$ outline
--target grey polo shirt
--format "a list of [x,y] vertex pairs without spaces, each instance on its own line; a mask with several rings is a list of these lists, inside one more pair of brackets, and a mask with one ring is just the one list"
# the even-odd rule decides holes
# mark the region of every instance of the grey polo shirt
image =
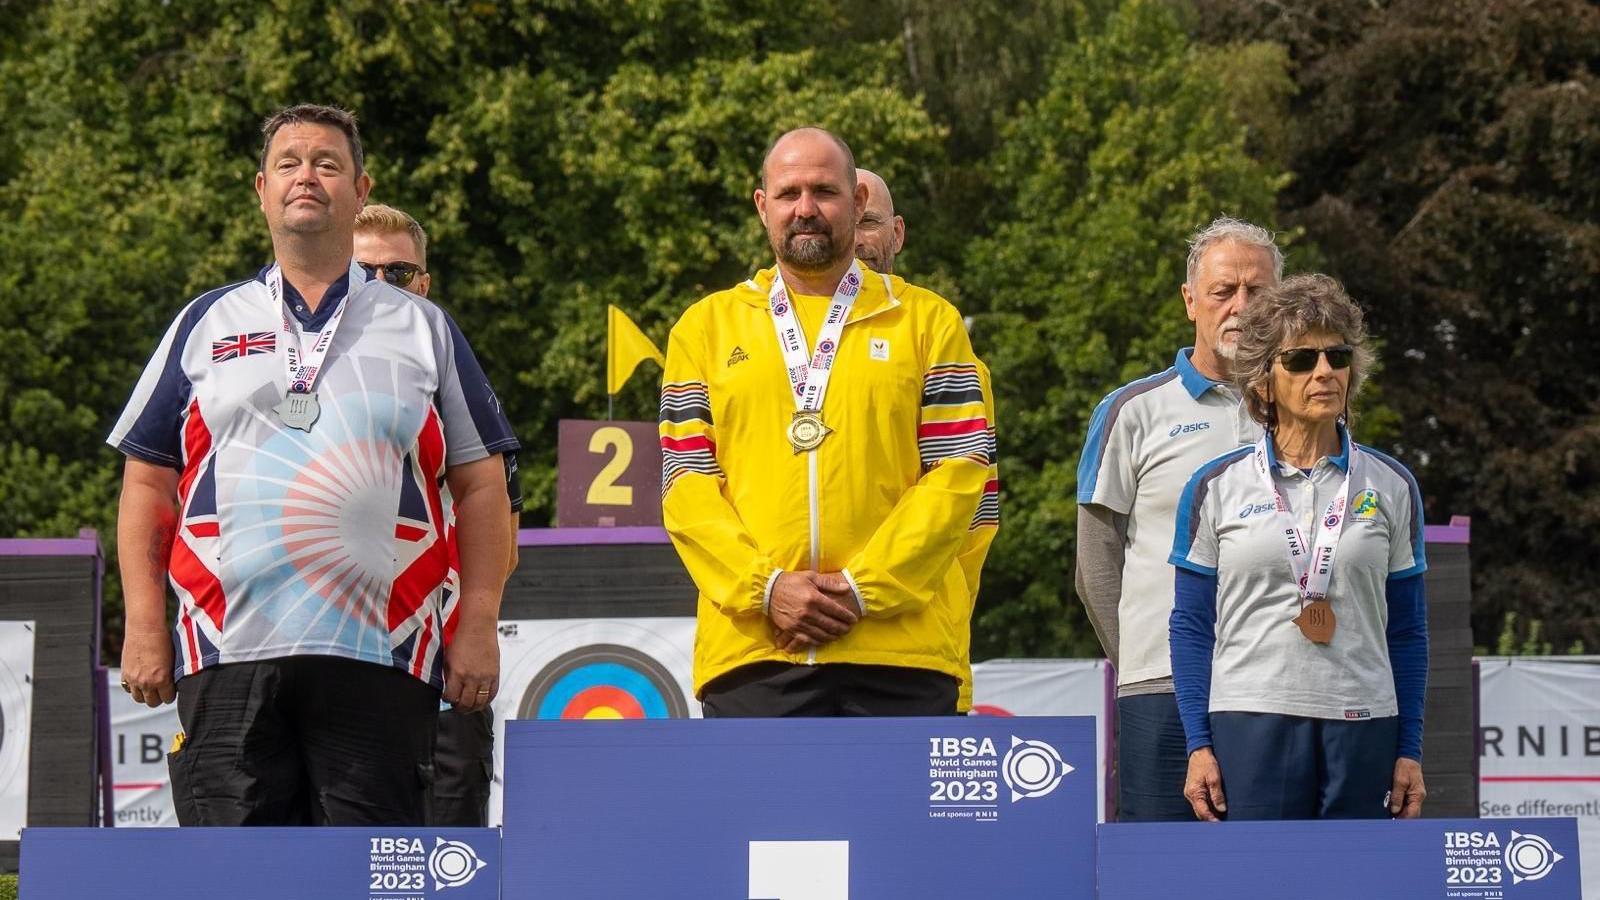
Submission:
[[[1420,574],[1426,568],[1420,491],[1409,470],[1392,458],[1358,444],[1348,488],[1348,502],[1327,595],[1338,622],[1330,645],[1318,645],[1305,638],[1293,622],[1300,610],[1300,597],[1272,497],[1257,471],[1249,447],[1228,452],[1197,471],[1180,499],[1171,564],[1217,578],[1217,610],[1209,710],[1260,712],[1328,719],[1357,719],[1398,714],[1386,636],[1388,621],[1386,579]],[[1309,541],[1351,464],[1348,437],[1343,435],[1343,453],[1321,459],[1309,474],[1276,459],[1269,444],[1268,465],[1293,520]]]
[[1192,347],[1179,351],[1173,367],[1115,390],[1101,401],[1093,414],[1078,471],[1078,503],[1100,505],[1127,517],[1127,531],[1118,614],[1119,687],[1171,676],[1167,625],[1174,603],[1174,579],[1170,562],[1177,501],[1187,481],[1200,465],[1229,449],[1252,443],[1261,434],[1233,386],[1208,379],[1191,362]]

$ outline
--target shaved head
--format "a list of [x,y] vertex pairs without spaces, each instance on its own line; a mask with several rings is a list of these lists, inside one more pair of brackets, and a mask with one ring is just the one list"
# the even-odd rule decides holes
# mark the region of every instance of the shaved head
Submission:
[[855,159],[852,151],[845,141],[826,129],[816,126],[803,126],[783,133],[772,141],[763,156],[761,171],[761,185],[763,189],[767,187],[770,169],[773,161],[780,153],[789,153],[797,142],[807,142],[822,138],[829,140],[842,156],[841,164],[848,177],[848,185],[853,191],[855,184]]
[[894,205],[892,195],[888,186],[882,178],[870,170],[863,168],[856,168],[857,181],[867,185],[869,196],[869,207],[876,205],[881,206],[881,211],[891,218],[894,214]]
[[763,162],[761,187],[754,194],[755,205],[786,278],[817,278],[830,294],[854,258],[855,226],[865,202],[865,188],[856,183],[853,156],[845,143],[823,128],[805,127],[785,133],[774,142]]
[[855,255],[875,271],[892,275],[895,258],[904,246],[904,219],[895,214],[892,195],[885,181],[870,170],[856,169],[857,182],[866,190],[866,202],[856,226],[855,241]]

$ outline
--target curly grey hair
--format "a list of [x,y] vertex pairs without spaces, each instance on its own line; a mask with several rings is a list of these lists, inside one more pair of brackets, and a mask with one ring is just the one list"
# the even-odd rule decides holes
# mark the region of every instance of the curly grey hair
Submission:
[[1249,304],[1242,316],[1231,378],[1244,396],[1250,416],[1269,429],[1276,426],[1276,409],[1264,397],[1276,358],[1289,341],[1313,329],[1322,329],[1338,335],[1355,350],[1346,399],[1346,417],[1376,359],[1369,344],[1363,313],[1337,280],[1324,274],[1295,275],[1266,290]]
[[1274,234],[1263,227],[1235,218],[1224,216],[1215,219],[1206,227],[1189,238],[1190,251],[1187,258],[1186,271],[1186,282],[1192,289],[1199,264],[1205,253],[1213,246],[1224,243],[1235,243],[1265,249],[1271,254],[1273,265],[1273,281],[1279,281],[1282,277],[1284,262],[1283,253],[1276,243]]

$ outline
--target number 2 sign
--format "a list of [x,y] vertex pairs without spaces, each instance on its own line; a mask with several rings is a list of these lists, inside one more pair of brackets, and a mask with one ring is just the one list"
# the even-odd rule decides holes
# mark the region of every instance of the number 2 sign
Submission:
[[558,433],[557,522],[560,527],[661,525],[660,474],[661,459],[656,423],[582,420],[560,420]]

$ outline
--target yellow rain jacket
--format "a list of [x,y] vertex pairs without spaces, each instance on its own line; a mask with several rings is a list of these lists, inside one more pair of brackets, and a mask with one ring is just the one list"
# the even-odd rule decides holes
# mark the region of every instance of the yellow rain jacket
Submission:
[[[796,408],[767,303],[773,268],[734,288],[710,295],[688,309],[671,332],[662,384],[663,522],[699,591],[694,677],[697,696],[709,681],[739,666],[764,661],[879,664],[938,670],[961,680],[962,709],[970,705],[970,619],[982,562],[998,525],[998,483],[993,465],[994,433],[987,371],[974,354],[958,311],[935,293],[868,271],[845,325],[821,413],[831,433],[816,450],[795,454],[786,433]],[[802,654],[778,649],[763,605],[777,572],[805,570],[846,573],[866,614],[844,637]],[[796,310],[812,350],[829,298],[794,295]]]

